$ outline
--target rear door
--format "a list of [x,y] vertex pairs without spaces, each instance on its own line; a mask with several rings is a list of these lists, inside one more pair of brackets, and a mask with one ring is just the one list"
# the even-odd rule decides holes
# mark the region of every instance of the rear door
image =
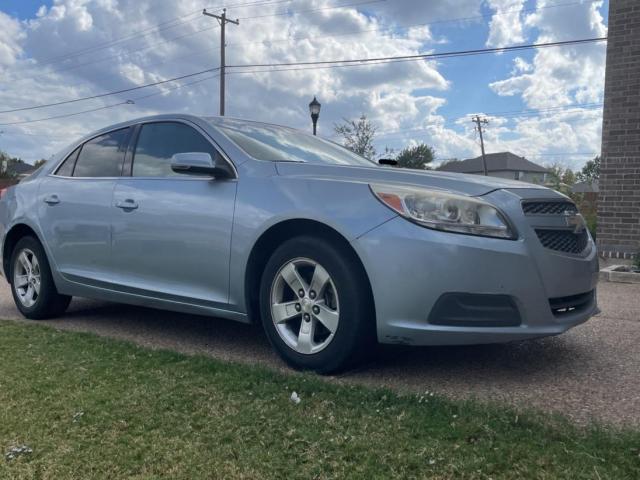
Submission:
[[124,128],[95,137],[80,146],[64,160],[55,172],[42,180],[39,190],[39,218],[45,241],[49,248],[57,268],[67,279],[89,284],[106,279],[110,276],[112,197],[115,184],[121,173],[131,128]]
[[227,162],[204,133],[190,123],[174,121],[145,123],[138,128],[129,177],[123,176],[118,182],[114,192],[113,225],[113,263],[122,290],[141,295],[147,295],[175,302],[185,302],[213,307],[226,305],[228,301],[229,259],[236,188],[236,180],[218,180],[205,176],[194,176],[174,173],[170,166],[171,157],[177,153],[206,152],[219,161]]

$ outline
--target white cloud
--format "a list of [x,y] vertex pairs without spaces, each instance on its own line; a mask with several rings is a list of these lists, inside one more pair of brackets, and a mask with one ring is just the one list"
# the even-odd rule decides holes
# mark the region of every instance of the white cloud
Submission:
[[[602,117],[600,109],[573,107],[568,110],[556,109],[556,107],[599,103],[603,101],[605,60],[606,47],[604,43],[538,49],[530,62],[518,57],[514,59],[514,67],[509,77],[489,84],[492,90],[500,96],[519,96],[528,109],[541,109],[540,117],[521,117],[508,131],[507,140],[492,136],[488,129],[489,139],[503,149],[510,148],[539,154],[558,152],[599,152],[600,146]],[[538,36],[529,40],[540,43],[606,36],[606,27],[600,11],[603,2],[584,1],[560,6],[546,0],[538,0],[535,12],[527,15],[525,21],[527,27]],[[588,156],[561,157],[564,162],[575,167],[587,160]]]
[[[597,102],[602,100],[604,88],[605,43],[539,49],[535,55],[533,61],[533,69],[520,70],[509,78],[492,83],[491,88],[500,95],[521,95],[526,104],[532,108],[541,108],[578,103]],[[570,4],[561,8],[550,8],[545,0],[538,0],[538,12],[527,16],[526,24],[537,29],[539,33],[536,43],[543,43],[606,36],[606,28],[598,10],[602,2],[586,2],[579,4]],[[571,18],[572,22],[567,22],[566,18]]]
[[529,72],[533,70],[533,66],[527,61],[520,57],[515,57],[513,61],[514,67],[511,73],[513,75],[520,73],[525,73]]
[[20,43],[24,36],[23,32],[21,30],[19,22],[0,11],[0,72],[2,72],[5,68],[14,64],[22,51]]
[[490,22],[490,32],[486,43],[487,47],[502,47],[516,44],[524,41],[523,27],[521,20],[521,11],[526,0],[487,0],[489,7],[496,11]]

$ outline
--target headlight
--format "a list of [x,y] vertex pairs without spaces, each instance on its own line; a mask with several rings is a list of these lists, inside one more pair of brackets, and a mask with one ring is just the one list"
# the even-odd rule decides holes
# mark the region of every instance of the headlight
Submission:
[[513,239],[514,235],[504,217],[496,208],[485,202],[473,197],[467,197],[436,190],[431,190],[414,187],[373,184],[370,187],[375,196],[384,204],[406,218],[423,226],[434,229],[452,232],[502,238]]

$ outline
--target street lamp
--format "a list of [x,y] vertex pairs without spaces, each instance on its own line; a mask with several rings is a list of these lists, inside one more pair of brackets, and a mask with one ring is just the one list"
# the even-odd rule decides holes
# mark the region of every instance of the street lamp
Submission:
[[317,100],[315,96],[314,97],[312,101],[309,105],[309,109],[311,116],[311,117],[313,124],[313,135],[316,135],[316,127],[319,116],[321,105]]

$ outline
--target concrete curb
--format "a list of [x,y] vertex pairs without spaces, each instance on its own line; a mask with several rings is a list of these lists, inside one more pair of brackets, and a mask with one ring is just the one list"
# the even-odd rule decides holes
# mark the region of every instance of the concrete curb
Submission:
[[622,267],[624,265],[611,265],[600,270],[599,275],[599,280],[604,281],[620,283],[629,283],[640,284],[640,273],[614,271],[618,268]]

